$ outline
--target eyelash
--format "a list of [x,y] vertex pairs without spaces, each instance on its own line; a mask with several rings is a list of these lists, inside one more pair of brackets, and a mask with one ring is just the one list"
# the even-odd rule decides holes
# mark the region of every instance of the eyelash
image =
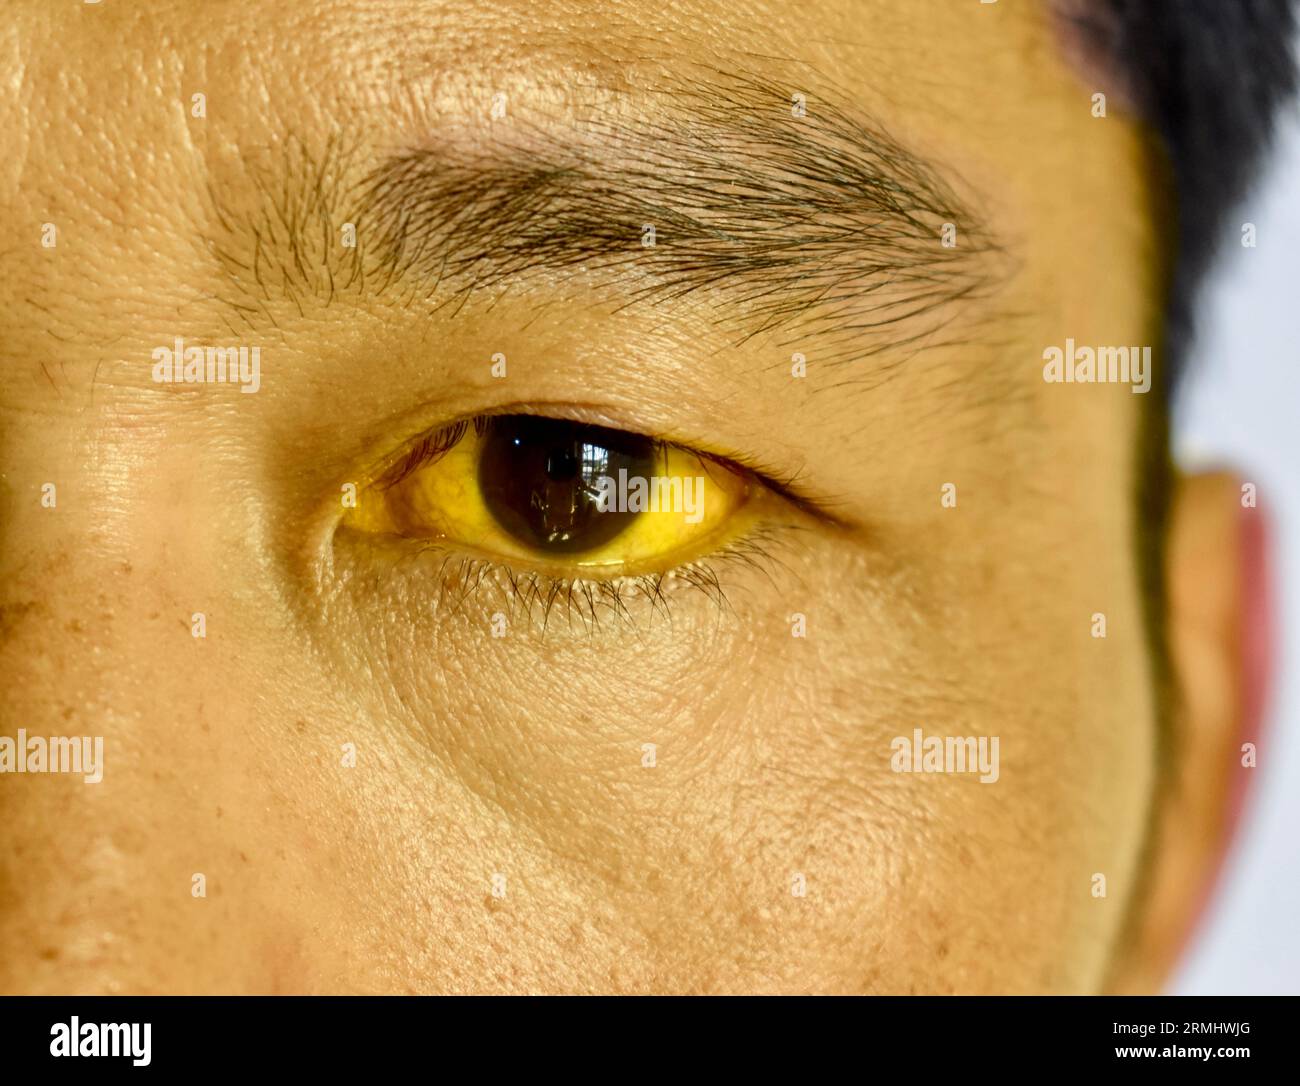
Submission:
[[456,447],[467,434],[471,425],[480,437],[485,431],[490,417],[481,415],[470,419],[462,419],[425,435],[381,474],[377,482],[381,489],[388,489],[398,484],[422,467],[432,464]]
[[779,552],[793,543],[798,526],[760,527],[703,559],[698,559],[662,573],[636,575],[612,579],[592,579],[518,570],[504,563],[463,555],[432,542],[418,544],[417,560],[432,561],[442,555],[434,577],[440,581],[436,607],[441,612],[455,614],[484,591],[497,589],[509,604],[508,620],[514,618],[518,607],[529,624],[540,619],[542,633],[548,628],[552,615],[561,609],[570,630],[577,622],[591,636],[601,628],[601,617],[612,616],[637,630],[633,606],[647,603],[651,613],[671,622],[674,595],[677,589],[701,591],[720,614],[734,611],[721,577],[728,567],[755,570],[772,579],[776,568],[791,572]]
[[[559,608],[571,628],[576,620],[590,633],[596,633],[605,614],[635,625],[631,609],[639,603],[649,604],[650,614],[671,621],[672,600],[678,588],[699,590],[720,614],[733,611],[721,577],[730,567],[759,571],[771,580],[775,569],[790,570],[778,552],[793,543],[801,528],[792,524],[759,526],[711,554],[663,572],[602,579],[564,576],[515,568],[505,563],[461,554],[439,543],[407,541],[421,561],[441,560],[433,577],[440,582],[436,608],[455,614],[481,592],[495,587],[508,603],[511,619],[519,607],[530,624],[538,610],[543,633]],[[492,416],[480,415],[449,424],[422,437],[377,477],[376,485],[387,490],[448,453],[468,435],[471,425],[481,437]],[[793,480],[783,481],[732,460],[682,445],[677,446],[726,470],[745,472],[765,488],[819,518],[831,519],[815,502],[788,489]],[[660,450],[675,446],[672,442],[658,441]]]
[[[657,439],[656,451],[661,453],[670,448],[679,449],[721,468],[750,476],[766,489],[777,495],[814,519],[825,524],[842,527],[849,523],[834,511],[835,501],[805,492],[800,485],[801,471],[781,475],[760,464],[737,458],[712,454],[678,442]],[[452,450],[468,434],[470,426],[481,437],[494,415],[482,414],[446,425],[416,441],[409,451],[399,455],[377,478],[376,483],[383,490],[398,484],[421,467],[428,466]],[[494,412],[499,415],[520,413],[518,407]]]

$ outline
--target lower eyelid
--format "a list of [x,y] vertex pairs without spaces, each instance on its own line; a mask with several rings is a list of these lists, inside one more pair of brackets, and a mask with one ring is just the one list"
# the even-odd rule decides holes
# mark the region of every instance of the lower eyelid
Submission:
[[371,521],[366,527],[344,522],[336,531],[336,537],[356,538],[358,545],[370,544],[395,553],[403,551],[414,554],[431,549],[456,554],[472,560],[499,564],[519,574],[550,578],[597,581],[639,576],[666,576],[677,569],[708,558],[750,535],[764,535],[780,523],[780,498],[756,486],[743,503],[732,510],[723,524],[676,555],[669,553],[655,556],[654,568],[647,562],[636,564],[612,558],[593,561],[578,555],[567,558],[528,552],[521,545],[516,553],[496,553],[447,536],[423,536],[407,533],[391,523],[385,527]]
[[554,616],[587,628],[612,618],[635,625],[658,616],[667,617],[679,606],[689,606],[697,600],[724,612],[731,610],[731,594],[744,583],[756,582],[770,587],[782,573],[791,574],[786,558],[800,546],[808,527],[791,522],[758,522],[716,550],[666,571],[600,578],[536,571],[473,555],[435,541],[382,536],[341,527],[335,534],[335,547],[349,555],[343,566],[368,575],[366,581],[408,603],[422,598],[421,614],[476,616],[482,621],[499,611],[516,621],[520,616],[544,629]]

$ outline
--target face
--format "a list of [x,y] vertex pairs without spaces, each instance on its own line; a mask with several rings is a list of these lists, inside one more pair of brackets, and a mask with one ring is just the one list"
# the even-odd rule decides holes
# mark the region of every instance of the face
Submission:
[[[1202,853],[1161,835],[1163,769],[1160,712],[1138,552],[1139,433],[1159,407],[1130,383],[1045,381],[1050,347],[1157,344],[1161,251],[1145,138],[1100,73],[1087,70],[1040,5],[823,0],[812,3],[414,3],[45,5],[32,0],[11,13],[2,45],[23,75],[0,88],[9,151],[0,169],[9,235],[2,292],[0,643],[4,736],[102,738],[102,780],[29,770],[0,777],[0,989],[11,992],[1062,992],[1150,986],[1168,953],[1148,936],[1168,871],[1202,877]],[[1203,554],[1175,567],[1201,589],[1227,582]],[[1178,501],[1204,536],[1229,503]],[[1215,648],[1197,674],[1230,693],[1231,673]],[[1233,702],[1224,694],[1197,719],[1215,737]],[[1216,631],[1236,606],[1225,590],[1211,610]],[[1217,811],[1213,781],[1195,800]]]

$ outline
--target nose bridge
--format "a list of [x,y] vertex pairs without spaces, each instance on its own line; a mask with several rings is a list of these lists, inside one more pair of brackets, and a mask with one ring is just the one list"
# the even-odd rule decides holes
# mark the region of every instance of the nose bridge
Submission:
[[[52,433],[47,468],[30,455],[19,456],[23,469],[9,472],[8,514],[0,531],[0,736],[26,745],[25,757],[13,757],[0,777],[0,991],[109,990],[137,968],[128,949],[152,938],[140,911],[151,900],[186,902],[186,865],[167,853],[194,844],[194,828],[182,829],[212,749],[180,765],[175,758],[197,740],[217,740],[193,720],[195,707],[215,703],[210,646],[190,636],[191,616],[211,587],[182,531],[196,510],[167,508],[156,497],[171,484],[156,469],[116,470],[126,451],[91,447],[80,463],[59,454],[64,435]],[[48,475],[58,486],[56,505],[41,505],[39,483]],[[172,811],[167,833],[151,813]]]
[[[0,701],[0,734],[63,754],[63,766],[51,755],[44,769],[30,760],[13,775],[0,775],[0,817],[13,835],[25,827],[38,837],[57,824],[79,827],[91,840],[106,797],[125,768],[149,757],[149,721],[160,692],[159,671],[185,637],[184,619],[167,600],[171,590],[159,559],[161,547],[141,548],[131,526],[130,502],[106,520],[94,481],[60,470],[65,485],[55,506],[44,506],[30,493],[0,533],[0,675],[4,675],[5,695]],[[70,761],[84,760],[93,755],[96,764],[73,781],[61,779]]]
[[140,499],[150,482],[139,467],[148,447],[134,446],[115,419],[114,404],[84,376],[53,364],[53,381],[38,395],[29,388],[25,405],[0,410],[0,472],[5,480],[0,500],[0,674],[5,677],[6,695],[0,702],[0,734],[12,735],[19,726],[32,734],[102,734],[109,719],[131,717],[142,663],[151,656],[149,624],[139,622],[142,614],[157,608],[164,580],[144,574],[158,563],[158,543],[149,543]]
[[93,901],[119,900],[137,874],[130,859],[135,850],[111,815],[128,791],[120,782],[122,766],[138,760],[144,742],[139,730],[144,697],[138,682],[140,641],[126,635],[134,623],[128,587],[135,572],[70,538],[47,553],[22,553],[24,545],[6,530],[0,558],[7,576],[0,577],[0,669],[7,690],[0,702],[0,737],[13,746],[0,782],[0,943],[7,964],[0,970],[7,991],[24,990],[41,968],[50,968],[71,983],[93,983],[101,968],[111,975],[111,930],[87,921]]
[[[21,391],[22,404],[0,404],[0,597],[30,621],[50,621],[64,635],[95,627],[104,635],[106,623],[150,602],[141,595],[146,587],[155,593],[168,585],[161,571],[181,536],[178,531],[191,511],[183,507],[188,496],[166,452],[168,445],[187,438],[177,430],[175,409],[115,376],[126,363],[107,354],[96,369],[49,362],[50,384]],[[23,633],[25,626],[0,627],[0,640]]]
[[195,405],[114,379],[110,361],[98,380],[86,371],[53,370],[63,383],[49,386],[24,409],[0,406],[0,671],[7,691],[0,703],[0,734],[43,729],[53,734],[104,735],[109,753],[130,748],[165,692],[199,689],[214,666],[216,645],[194,634],[194,614],[220,609],[227,581],[209,530],[226,490],[204,487],[187,452],[210,433],[206,417],[190,419],[184,409]]
[[0,673],[6,676],[7,695],[0,710],[0,721],[9,732],[16,726],[93,725],[93,718],[126,711],[132,699],[131,686],[138,679],[139,662],[151,656],[137,619],[142,599],[130,591],[137,578],[132,562],[108,555],[74,536],[46,554],[12,554],[0,543],[0,568],[6,570],[0,594]]
[[[0,529],[0,674],[6,675],[8,692],[0,711],[0,722],[6,729],[33,724],[48,714],[65,721],[96,710],[89,706],[125,705],[134,663],[128,647],[139,641],[136,620],[143,604],[140,571],[152,558],[141,547],[138,483],[129,448],[105,435],[104,416],[98,409],[44,408],[27,413],[5,411],[0,421],[0,456],[5,482]],[[79,386],[62,389],[65,402],[86,391]],[[60,392],[47,387],[48,401],[59,401]]]

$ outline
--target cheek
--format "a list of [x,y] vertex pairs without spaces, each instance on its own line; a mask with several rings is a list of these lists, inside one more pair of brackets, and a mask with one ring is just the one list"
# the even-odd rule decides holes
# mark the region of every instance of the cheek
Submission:
[[[839,991],[1076,991],[1094,988],[1130,888],[1146,764],[1142,748],[1117,740],[1123,716],[1106,699],[1080,700],[1078,682],[1100,677],[1067,639],[1026,654],[1034,595],[993,576],[975,601],[951,594],[946,582],[881,557],[818,553],[798,569],[794,585],[774,594],[732,593],[733,614],[677,609],[669,638],[662,623],[574,632],[557,613],[546,636],[522,624],[493,637],[488,606],[469,603],[453,620],[375,606],[369,591],[336,594],[326,626],[360,652],[333,675],[345,717],[369,721],[365,773],[381,797],[386,837],[360,859],[386,887],[375,916],[409,952],[412,916],[470,955],[496,945],[537,968],[518,981],[525,987],[572,989]],[[927,736],[998,739],[998,779],[982,784],[975,775],[895,772],[895,742],[919,729]],[[458,958],[432,946],[421,953],[431,973],[479,983]],[[1090,896],[1097,869],[1113,881],[1107,900]]]

